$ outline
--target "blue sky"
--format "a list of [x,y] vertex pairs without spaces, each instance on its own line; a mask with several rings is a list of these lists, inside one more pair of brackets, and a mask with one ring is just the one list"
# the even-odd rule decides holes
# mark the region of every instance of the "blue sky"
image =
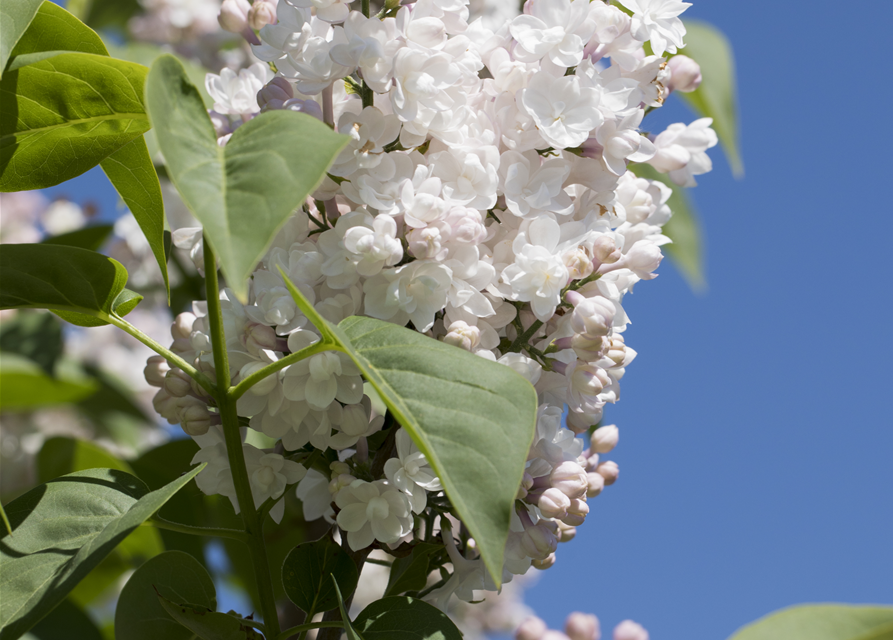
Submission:
[[[738,627],[773,610],[796,603],[825,601],[893,603],[893,419],[890,407],[893,383],[893,288],[889,280],[893,226],[891,136],[886,115],[892,97],[888,26],[893,20],[893,5],[874,1],[853,6],[828,0],[808,3],[700,1],[686,14],[715,23],[729,35],[737,54],[745,180],[734,180],[718,148],[712,152],[716,168],[693,193],[707,236],[709,290],[695,296],[666,260],[656,281],[640,283],[625,305],[633,320],[626,341],[640,353],[623,380],[623,400],[605,416],[620,426],[621,444],[612,456],[621,466],[621,480],[591,503],[592,513],[575,540],[559,548],[559,561],[528,594],[528,601],[555,629],[573,609],[598,614],[607,632],[624,617],[644,623],[654,640],[723,640]],[[96,172],[50,191],[95,199],[106,213],[114,211],[116,196]],[[694,118],[675,101],[653,117],[657,125]]]

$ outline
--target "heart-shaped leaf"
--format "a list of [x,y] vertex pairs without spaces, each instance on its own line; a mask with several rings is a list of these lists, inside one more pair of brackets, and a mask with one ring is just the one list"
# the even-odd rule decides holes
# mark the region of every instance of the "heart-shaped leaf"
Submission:
[[334,576],[348,598],[355,592],[359,577],[355,563],[346,552],[329,537],[326,536],[317,541],[298,545],[287,555],[282,568],[282,578],[285,591],[289,599],[309,615],[334,609],[339,605],[331,577]]
[[98,34],[65,9],[52,2],[44,1],[40,6],[32,21],[11,52],[10,58],[44,52],[76,52],[107,56],[108,50]]
[[369,605],[358,615],[353,624],[365,640],[462,640],[462,634],[449,617],[437,608],[421,600],[400,596],[394,596],[377,600]]
[[140,480],[124,472],[108,469],[94,469],[72,473],[36,487],[5,507],[14,532],[0,538],[0,587],[4,593],[0,605],[0,640],[15,640],[58,605],[72,589],[122,541],[207,465],[201,464],[161,489],[150,492]]
[[740,629],[728,640],[893,640],[893,607],[840,605],[840,603],[796,606],[773,613]]
[[459,515],[473,536],[493,580],[500,585],[511,514],[535,430],[538,396],[530,383],[509,367],[485,359],[403,327],[368,317],[351,316],[335,327],[322,318],[280,269],[281,274],[298,306],[328,342],[349,355],[401,425],[405,428],[437,474]]
[[187,635],[183,638],[197,637],[203,640],[264,640],[262,636],[249,625],[245,624],[242,619],[230,614],[218,612],[197,604],[187,603],[180,604],[171,601],[159,593],[157,597],[162,608],[170,617],[181,625],[184,631],[191,632],[194,636]]
[[123,316],[135,307],[142,297],[125,289],[127,270],[118,262],[101,254],[75,247],[47,244],[5,245],[0,253],[0,308],[30,308],[51,309],[70,322],[83,326],[96,326],[107,324],[111,315]]
[[142,102],[146,69],[140,65],[94,54],[62,53],[5,73],[0,84],[0,110],[5,115],[0,121],[0,191],[17,191],[49,187],[80,175],[147,130],[150,126]]
[[223,148],[218,145],[214,129],[197,89],[190,81],[182,65],[172,56],[164,55],[153,63],[147,82],[147,107],[169,175],[188,206],[203,226],[205,236],[217,255],[228,284],[240,298],[246,299],[248,278],[267,249],[279,228],[322,180],[328,167],[348,141],[347,136],[337,134],[312,116],[288,111],[273,111],[261,114],[238,128]]

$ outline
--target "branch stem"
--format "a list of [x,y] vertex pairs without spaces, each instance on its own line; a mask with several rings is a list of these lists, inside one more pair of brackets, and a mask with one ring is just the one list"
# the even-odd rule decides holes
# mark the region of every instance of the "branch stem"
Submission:
[[343,628],[343,622],[321,622],[314,622],[298,625],[282,632],[281,632],[276,640],[284,640],[298,633],[302,633],[313,629],[326,628]]
[[237,385],[228,389],[227,394],[232,400],[236,400],[240,397],[253,386],[270,375],[286,367],[299,361],[325,351],[330,350],[338,350],[337,346],[324,341],[320,341],[285,357],[264,367],[240,381]]

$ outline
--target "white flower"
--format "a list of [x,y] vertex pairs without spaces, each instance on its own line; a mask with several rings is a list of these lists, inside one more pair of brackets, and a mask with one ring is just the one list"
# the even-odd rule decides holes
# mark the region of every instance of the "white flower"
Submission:
[[307,472],[303,480],[298,483],[296,490],[297,497],[302,501],[303,513],[305,521],[311,522],[325,516],[327,521],[334,522],[334,511],[331,507],[333,497],[329,489],[329,477],[311,468]]
[[361,169],[371,169],[378,166],[386,156],[383,147],[394,141],[399,134],[400,122],[395,115],[385,115],[376,107],[367,107],[358,115],[344,113],[339,121],[338,131],[351,137],[347,147],[341,152],[329,171],[335,176],[346,177]]
[[[287,485],[299,482],[308,471],[300,464],[286,459],[281,455],[273,453],[267,453],[250,445],[243,445],[246,467],[248,472],[255,508],[259,508],[266,500],[271,498],[277,500],[283,495]],[[269,512],[272,519],[277,523],[281,521],[284,511],[284,501],[279,501]]]
[[355,551],[366,548],[375,540],[385,544],[393,544],[411,531],[413,522],[409,500],[406,495],[395,487],[382,480],[371,482],[356,480],[336,493],[335,502],[340,510],[337,516],[337,525],[347,533],[347,540],[351,549]]
[[631,30],[633,36],[641,41],[650,41],[652,49],[655,55],[662,56],[665,52],[676,53],[678,47],[684,46],[683,40],[686,30],[683,22],[678,16],[692,4],[675,0],[620,0],[621,4],[633,11]]
[[222,69],[219,76],[211,73],[206,75],[205,85],[208,92],[214,100],[213,110],[221,114],[240,115],[254,114],[260,111],[257,101],[257,94],[271,78],[270,71],[266,64],[259,62],[252,65],[247,69],[243,69],[237,74],[229,68]]
[[391,103],[395,113],[406,123],[415,120],[422,106],[439,111],[444,111],[452,108],[456,101],[445,91],[460,79],[460,74],[449,55],[441,53],[430,55],[415,49],[403,48],[398,51],[393,63],[393,75],[394,83],[390,91]]
[[[280,275],[269,271],[256,271],[253,277],[252,287],[255,297],[255,305],[246,307],[246,312],[253,321],[263,324],[274,326],[279,335],[286,335],[306,325],[307,319],[298,308]],[[312,304],[315,299],[315,295],[311,287],[298,280],[295,284]]]
[[366,277],[374,276],[385,266],[393,266],[399,263],[403,256],[403,249],[400,241],[397,237],[397,225],[393,218],[385,215],[379,215],[373,220],[371,229],[365,226],[359,225],[352,227],[345,232],[343,243],[345,248],[351,253],[358,257],[356,268],[359,274]]
[[602,156],[608,169],[616,175],[620,176],[626,172],[626,161],[643,162],[653,157],[656,151],[655,144],[640,134],[637,129],[644,116],[644,109],[635,109],[616,119],[608,119],[597,129],[595,138],[601,148]]
[[559,225],[553,220],[546,217],[540,217],[531,222],[526,233],[519,233],[513,244],[515,262],[507,267],[502,274],[502,280],[510,286],[513,299],[530,302],[534,314],[540,321],[546,321],[551,317],[560,301],[561,291],[567,285],[569,277],[568,269],[556,251],[560,235]]
[[366,438],[380,431],[384,423],[384,417],[380,415],[371,420],[371,402],[368,396],[364,396],[361,403],[347,405],[343,407],[337,403],[332,406],[337,407],[340,413],[336,420],[331,421],[338,432],[330,436],[329,445],[332,449],[340,450],[355,445],[360,438]]
[[589,133],[603,122],[603,117],[598,108],[599,94],[595,89],[582,86],[578,77],[572,76],[555,77],[544,71],[540,71],[532,77],[528,86],[519,93],[519,104],[532,118],[544,139],[555,148],[561,149],[579,146],[589,137]]
[[509,150],[502,155],[499,170],[503,192],[508,209],[517,216],[533,218],[542,213],[551,212],[561,215],[566,215],[573,212],[572,200],[562,187],[570,173],[572,164],[561,158],[549,158],[544,160],[534,151],[520,153]]
[[[283,374],[282,386],[285,397],[294,401],[306,401],[313,410],[326,410],[336,399],[346,404],[359,403],[363,396],[362,376],[350,357],[340,352],[326,351],[290,365]],[[311,344],[305,334],[317,338],[309,332],[298,332],[289,337],[289,348],[293,353]]]
[[344,21],[348,17],[349,11],[348,5],[355,0],[288,0],[289,3],[297,7],[308,9],[312,8],[316,9],[316,17],[323,21],[335,23]]
[[363,288],[365,295],[365,313],[373,317],[402,324],[411,319],[416,329],[423,332],[429,330],[434,323],[434,315],[443,308],[451,285],[452,271],[444,265],[425,261],[416,261],[394,269],[387,269],[365,282]]
[[400,428],[395,435],[398,458],[390,458],[385,464],[384,470],[387,477],[390,482],[408,496],[413,512],[419,514],[425,509],[427,502],[427,491],[441,491],[442,487],[439,479],[429,465],[425,455],[421,453],[406,431]]
[[388,90],[391,78],[392,62],[397,50],[404,45],[398,37],[395,20],[391,18],[380,20],[374,17],[368,18],[355,11],[350,13],[343,26],[346,43],[333,46],[330,52],[332,59],[338,64],[353,69],[359,69],[365,82],[376,92],[385,94]]
[[648,162],[660,172],[668,173],[675,183],[687,187],[697,186],[693,176],[703,174],[712,170],[712,162],[705,151],[718,143],[717,135],[711,127],[712,118],[701,118],[686,126],[682,123],[673,124],[655,138],[656,155]]
[[530,12],[517,17],[509,25],[510,33],[519,45],[514,52],[517,59],[524,62],[535,62],[547,56],[553,64],[563,69],[577,65],[582,61],[584,47],[591,37],[595,29],[595,23],[590,17],[589,10],[590,4],[589,0],[536,0],[527,4]]

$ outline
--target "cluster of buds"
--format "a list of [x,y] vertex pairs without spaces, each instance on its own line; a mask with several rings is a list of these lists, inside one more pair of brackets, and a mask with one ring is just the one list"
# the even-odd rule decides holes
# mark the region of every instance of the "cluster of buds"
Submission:
[[[530,617],[523,621],[515,633],[515,640],[601,640],[601,633],[599,621],[594,615],[575,612],[569,615],[565,623],[564,633],[549,629],[544,621],[537,617]],[[649,633],[640,625],[630,620],[624,620],[616,626],[613,632],[613,640],[649,640]]]

